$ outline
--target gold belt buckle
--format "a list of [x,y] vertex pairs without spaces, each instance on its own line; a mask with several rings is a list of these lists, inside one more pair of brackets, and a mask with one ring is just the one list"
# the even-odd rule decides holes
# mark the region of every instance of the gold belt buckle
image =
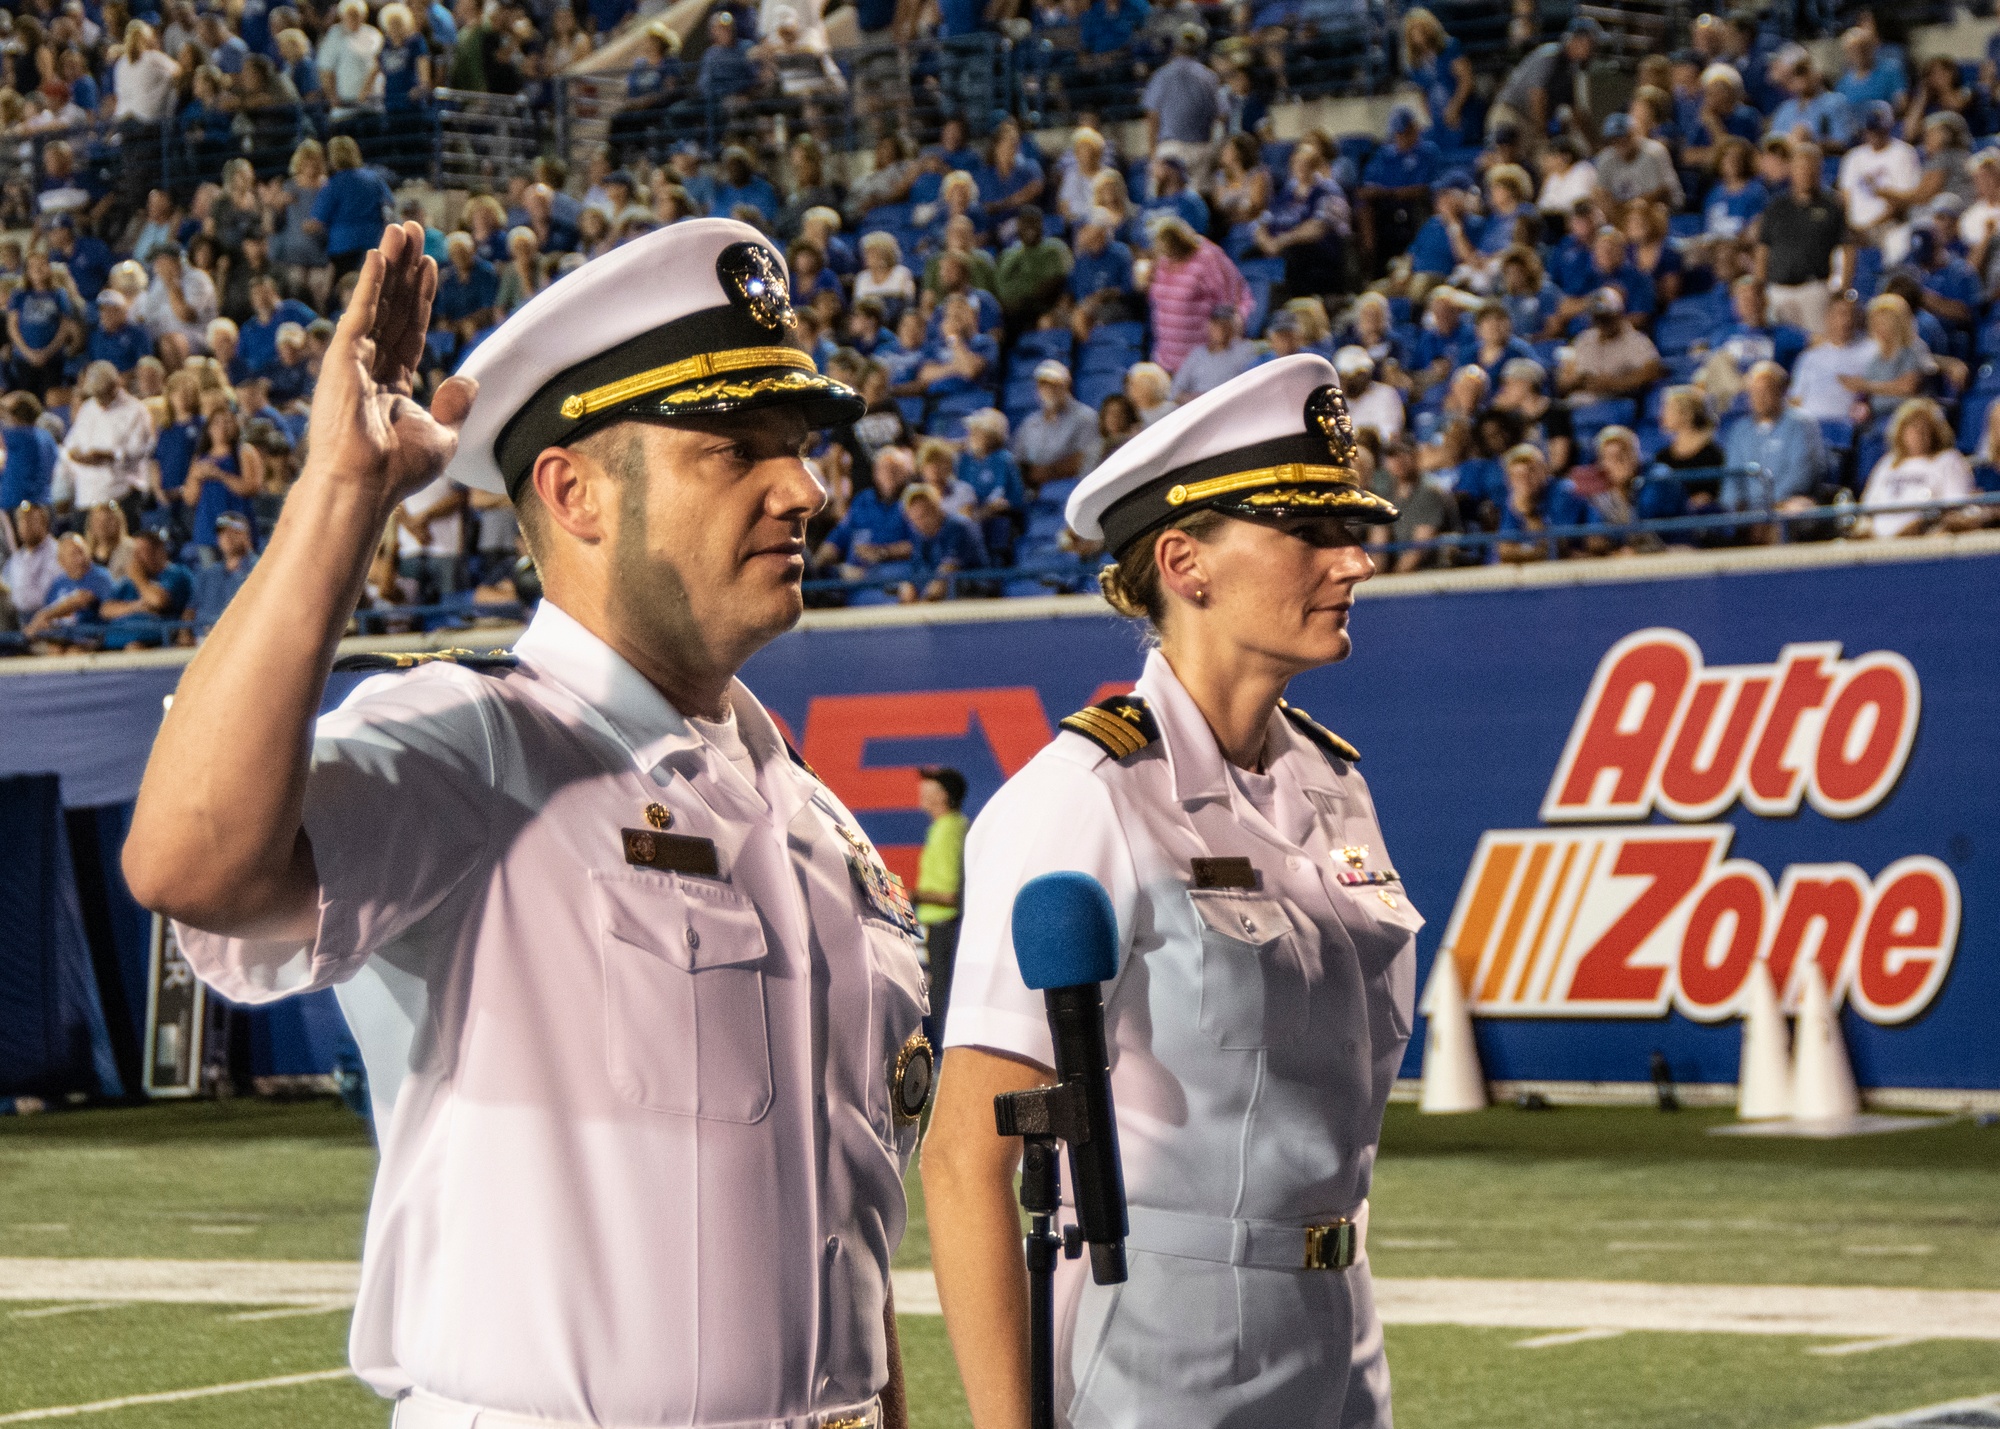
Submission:
[[1310,1225],[1304,1228],[1304,1268],[1308,1270],[1332,1270],[1349,1268],[1354,1262],[1357,1250],[1357,1226],[1352,1220],[1340,1218],[1328,1223]]
[[840,1418],[821,1421],[820,1429],[868,1429],[868,1419],[864,1416],[845,1416]]

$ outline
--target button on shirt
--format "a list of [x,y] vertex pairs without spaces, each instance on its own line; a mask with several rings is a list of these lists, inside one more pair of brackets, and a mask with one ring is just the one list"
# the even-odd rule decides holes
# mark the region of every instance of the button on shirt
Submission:
[[[887,1085],[894,1058],[926,1010],[913,938],[871,911],[846,860],[868,846],[849,813],[787,753],[768,715],[739,682],[728,697],[756,776],[749,779],[624,660],[548,600],[517,646],[520,668],[494,677],[443,664],[368,681],[318,724],[304,812],[321,886],[318,934],[309,942],[248,942],[184,930],[181,943],[199,973],[228,997],[253,1002],[334,985],[367,1064],[381,1148],[350,1350],[357,1373],[384,1395],[410,1388],[516,1415],[646,1428],[794,1417],[864,1402],[887,1382],[884,1318],[890,1257],[906,1222],[901,1183],[915,1128],[894,1124]],[[669,810],[671,834],[713,840],[719,878],[628,864],[620,829],[645,829],[649,803]]]
[[[968,841],[965,907],[945,1041],[1053,1065],[1043,999],[1021,981],[1009,927],[1014,896],[1027,879],[1056,870],[1085,871],[1104,884],[1116,912],[1121,946],[1118,976],[1105,988],[1107,1036],[1126,1189],[1132,1206],[1205,1218],[1250,1218],[1302,1225],[1354,1210],[1368,1193],[1380,1121],[1411,1028],[1418,915],[1398,883],[1351,887],[1337,881],[1355,858],[1368,871],[1392,870],[1364,781],[1350,766],[1338,766],[1275,712],[1264,745],[1272,808],[1264,814],[1229,769],[1205,720],[1162,655],[1153,652],[1136,687],[1156,719],[1161,738],[1123,762],[1076,734],[1063,733],[1002,788],[976,820]],[[1245,1332],[1270,1320],[1264,1299],[1312,1294],[1314,1310],[1274,1332],[1274,1357],[1325,1334],[1325,1403],[1348,1405],[1341,1425],[1388,1425],[1386,1382],[1374,1397],[1379,1330],[1370,1351],[1365,1269],[1299,1287],[1288,1272],[1240,1272]],[[1228,1318],[1215,1349],[1230,1380],[1240,1281],[1222,1265],[1220,1283],[1197,1273],[1201,1264],[1136,1250],[1118,1314],[1149,1301],[1140,1316],[1186,1344],[1211,1311]],[[1105,1423],[1214,1424],[1228,1416],[1205,1413],[1228,1388],[1203,1378],[1212,1355],[1191,1366],[1160,1365],[1156,1339],[1151,1362],[1172,1385],[1127,1387],[1146,1404],[1117,1406]],[[1111,1288],[1090,1285],[1072,1269],[1065,1282],[1080,1365],[1102,1322],[1121,1341]],[[1258,889],[1196,888],[1195,859],[1247,857],[1262,881]],[[1320,1423],[1313,1411],[1257,1415],[1233,1401],[1240,1423]],[[1258,1346],[1241,1346],[1242,1363],[1257,1363]]]

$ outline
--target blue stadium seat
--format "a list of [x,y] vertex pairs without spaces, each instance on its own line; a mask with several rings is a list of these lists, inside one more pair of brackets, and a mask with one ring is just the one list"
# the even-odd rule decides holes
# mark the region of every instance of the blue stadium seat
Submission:
[[1669,307],[1656,324],[1655,341],[1663,354],[1679,355],[1686,353],[1691,346],[1710,332],[1716,320],[1709,305],[1681,300]]
[[1040,489],[1038,501],[1051,503],[1059,510],[1065,507],[1070,496],[1080,481],[1081,477],[1073,477],[1045,483]]
[[1108,396],[1123,390],[1123,372],[1079,372],[1075,383],[1074,394],[1081,403],[1094,409],[1099,408]]
[[1672,215],[1669,221],[1669,238],[1686,239],[1697,238],[1704,232],[1705,216],[1698,212]]
[[1637,415],[1637,404],[1632,398],[1611,398],[1586,403],[1572,407],[1571,416],[1576,439],[1587,447],[1593,443],[1597,432],[1610,425],[1633,425]]
[[1022,334],[1013,347],[1014,360],[1025,361],[1031,366],[1035,362],[1051,358],[1068,363],[1072,356],[1073,336],[1067,328],[1056,327],[1044,329],[1035,329]]
[[1959,450],[1969,455],[1975,452],[1983,440],[1989,411],[2000,394],[1985,392],[1969,394],[1962,401],[1958,420]]
[[1854,443],[1855,431],[1853,422],[1839,419],[1820,419],[1819,425],[1823,442],[1830,452],[1845,452],[1851,449]]
[[2000,358],[2000,317],[1987,322],[1979,331],[1976,346],[1977,355],[1983,359]]
[[1883,276],[1883,257],[1879,248],[1870,245],[1858,248],[1855,277],[1852,286],[1859,296],[1865,300],[1877,295]]

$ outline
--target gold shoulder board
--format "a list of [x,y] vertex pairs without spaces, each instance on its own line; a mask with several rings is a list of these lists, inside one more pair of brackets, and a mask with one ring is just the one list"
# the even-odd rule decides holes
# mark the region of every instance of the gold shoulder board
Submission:
[[1060,722],[1061,728],[1078,734],[1095,744],[1116,760],[1122,760],[1142,750],[1159,738],[1157,725],[1144,700],[1134,694],[1113,697],[1068,716]]
[[1279,708],[1293,726],[1331,758],[1338,759],[1351,764],[1359,761],[1359,753],[1352,745],[1314,720],[1302,709],[1280,699]]

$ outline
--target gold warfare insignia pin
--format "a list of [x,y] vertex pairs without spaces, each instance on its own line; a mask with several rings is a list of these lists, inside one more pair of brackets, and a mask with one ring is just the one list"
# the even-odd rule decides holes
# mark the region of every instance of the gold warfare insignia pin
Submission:
[[1399,908],[1399,902],[1395,895],[1385,890],[1380,891],[1378,895],[1385,905],[1392,909]]
[[654,830],[665,831],[671,827],[673,819],[672,812],[660,803],[654,802],[646,805],[644,815],[647,823]]
[[1340,852],[1340,856],[1349,867],[1357,869],[1364,867],[1370,852],[1368,846],[1344,846]]

